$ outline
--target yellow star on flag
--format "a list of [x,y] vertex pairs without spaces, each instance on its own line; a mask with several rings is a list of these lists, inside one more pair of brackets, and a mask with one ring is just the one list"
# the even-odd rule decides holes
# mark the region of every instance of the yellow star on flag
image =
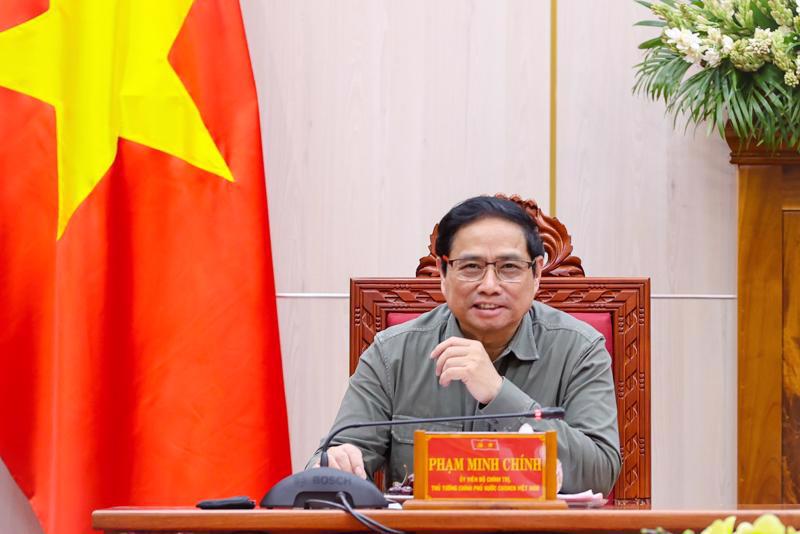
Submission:
[[232,182],[233,176],[207,129],[193,100],[168,61],[168,54],[194,0],[51,0],[49,10],[42,15],[0,33],[0,85],[49,103],[55,107],[58,172],[58,217],[57,238],[61,237],[72,214],[88,196],[115,160],[119,137],[162,151]]

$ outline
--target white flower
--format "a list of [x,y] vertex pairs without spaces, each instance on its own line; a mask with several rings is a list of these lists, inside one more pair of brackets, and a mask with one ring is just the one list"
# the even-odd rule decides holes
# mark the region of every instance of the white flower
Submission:
[[665,36],[668,37],[668,44],[675,44],[678,39],[679,41],[681,34],[681,30],[678,28],[667,28],[664,32]]
[[748,39],[748,42],[746,50],[748,53],[755,54],[759,56],[766,56],[770,53],[772,41],[772,30],[760,28],[756,28],[753,38]]
[[684,60],[689,63],[693,64],[699,62],[703,57],[703,48],[689,48],[685,53]]
[[720,57],[727,57],[732,49],[735,41],[729,36],[723,35],[720,29],[711,27],[707,31],[707,38],[705,41],[709,48],[714,47],[718,49]]
[[772,34],[772,30],[759,27],[755,29],[754,37],[753,38],[757,40],[762,40],[762,41],[770,39]]
[[682,44],[689,50],[699,50],[701,47],[700,38],[697,33],[693,33],[688,30],[683,30],[681,36],[682,40]]
[[718,50],[710,46],[702,55],[702,59],[708,66],[713,67],[718,66],[721,61],[721,56]]
[[698,34],[694,33],[687,29],[667,28],[664,33],[668,39],[667,43],[674,45],[678,52],[684,55],[684,58],[687,62],[694,63],[701,59],[705,46],[701,44],[700,38]]
[[732,38],[726,35],[722,37],[722,45],[721,52],[723,56],[729,55],[733,47],[734,42]]

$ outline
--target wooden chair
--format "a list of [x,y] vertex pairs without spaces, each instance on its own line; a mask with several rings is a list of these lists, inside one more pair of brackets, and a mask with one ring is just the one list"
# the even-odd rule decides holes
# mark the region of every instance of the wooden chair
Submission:
[[[646,278],[604,278],[586,277],[580,259],[572,255],[571,236],[559,221],[542,213],[535,201],[497,195],[501,198],[508,198],[522,206],[538,225],[546,251],[546,260],[536,300],[571,314],[587,322],[605,335],[607,348],[612,358],[612,368],[616,386],[622,467],[620,475],[610,497],[616,505],[650,506],[651,497],[650,390],[650,281]],[[354,372],[361,353],[371,344],[376,333],[390,326],[404,322],[432,309],[445,301],[441,291],[434,250],[437,231],[435,226],[430,237],[429,255],[420,259],[415,278],[353,278],[350,284],[350,374]]]

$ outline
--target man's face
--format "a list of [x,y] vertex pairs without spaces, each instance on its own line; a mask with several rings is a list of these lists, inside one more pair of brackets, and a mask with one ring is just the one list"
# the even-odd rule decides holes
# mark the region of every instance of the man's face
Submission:
[[[541,272],[541,257],[536,260],[535,271],[528,271],[519,282],[500,281],[493,267],[488,265],[484,276],[480,281],[469,282],[460,280],[452,267],[448,265],[447,274],[441,279],[441,287],[449,308],[458,320],[462,331],[467,337],[481,341],[487,347],[505,346],[513,336],[522,318],[529,310],[539,285],[539,277],[533,275]],[[498,218],[485,218],[464,226],[455,234],[448,259],[481,259],[491,262],[502,260],[524,260],[531,261],[522,229],[514,223]]]

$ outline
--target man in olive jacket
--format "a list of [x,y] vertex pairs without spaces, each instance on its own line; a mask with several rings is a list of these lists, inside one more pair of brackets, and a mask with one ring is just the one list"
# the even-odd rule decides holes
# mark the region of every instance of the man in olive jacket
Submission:
[[[615,397],[610,358],[601,335],[587,324],[534,300],[540,281],[544,250],[536,225],[523,209],[511,201],[482,196],[469,199],[451,209],[439,223],[436,253],[446,303],[416,319],[378,333],[372,345],[363,354],[351,379],[333,428],[355,422],[532,411],[536,406],[562,406],[566,413],[564,421],[537,421],[523,418],[422,425],[425,430],[464,431],[516,431],[527,421],[536,431],[557,430],[558,454],[564,473],[562,492],[573,493],[590,490],[608,493],[617,479],[621,463]],[[339,434],[329,452],[329,465],[365,478],[388,461],[389,481],[402,480],[413,468],[413,424],[390,427],[355,429]],[[319,465],[319,450],[307,465]]]

